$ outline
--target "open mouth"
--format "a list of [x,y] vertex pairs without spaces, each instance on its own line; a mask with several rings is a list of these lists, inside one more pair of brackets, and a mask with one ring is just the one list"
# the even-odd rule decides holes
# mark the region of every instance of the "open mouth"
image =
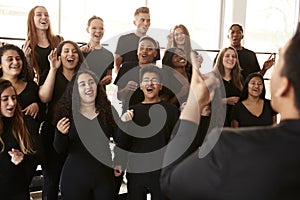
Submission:
[[67,58],[67,62],[71,64],[75,63],[74,62],[74,58]]
[[183,58],[181,58],[181,60],[180,58],[178,62],[181,63],[185,63],[187,61]]
[[94,94],[93,91],[94,90],[88,90],[85,94],[88,96],[92,96]]
[[14,111],[14,107],[10,107],[12,108],[7,108],[7,111],[12,112]]
[[148,87],[147,89],[146,87],[146,91],[149,93],[153,92],[154,89],[152,87]]

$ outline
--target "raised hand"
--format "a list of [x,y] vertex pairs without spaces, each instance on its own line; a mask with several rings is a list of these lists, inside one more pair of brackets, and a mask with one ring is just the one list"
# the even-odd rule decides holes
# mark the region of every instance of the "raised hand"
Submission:
[[53,51],[52,49],[49,55],[48,54],[48,59],[50,63],[50,67],[53,69],[57,69],[59,68],[61,64],[61,60],[60,55],[58,58],[57,54],[57,50],[56,47]]

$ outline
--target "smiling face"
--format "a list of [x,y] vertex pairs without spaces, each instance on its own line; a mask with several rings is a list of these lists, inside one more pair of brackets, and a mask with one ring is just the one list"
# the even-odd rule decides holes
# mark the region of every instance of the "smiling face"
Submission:
[[47,12],[46,8],[42,7],[37,7],[34,11],[34,23],[37,29],[42,30],[47,30],[49,28],[50,22],[48,11]]
[[137,54],[138,54],[138,59],[140,64],[146,64],[151,63],[153,62],[154,58],[157,54],[157,50],[156,52],[155,46],[152,41],[148,40],[145,39],[139,43]]
[[227,49],[225,53],[224,52],[223,61],[224,68],[225,70],[229,70],[231,71],[235,66],[237,62],[237,56],[234,50],[230,49]]
[[140,85],[140,87],[144,94],[144,102],[149,103],[155,103],[160,101],[159,94],[159,92],[162,88],[159,77],[156,73],[150,72],[145,72],[142,77],[141,87]]
[[95,100],[97,95],[97,85],[94,79],[91,75],[87,73],[83,73],[78,76],[77,85],[78,83],[78,90],[80,98],[81,105],[91,104],[95,104]]
[[104,24],[102,20],[96,18],[92,20],[87,28],[87,31],[90,35],[90,40],[96,43],[99,43],[102,38],[103,38],[104,32]]
[[151,22],[150,18],[150,14],[148,13],[142,13],[142,12],[135,16],[135,18],[134,23],[137,28],[137,33],[140,35],[145,35],[147,32],[150,26]]
[[178,46],[179,45],[184,45],[185,43],[186,36],[181,28],[178,28],[174,30],[174,38]]
[[3,73],[3,77],[11,78],[15,78],[16,77],[21,73],[23,64],[22,60],[20,56],[17,51],[13,50],[6,50],[3,54],[1,58],[1,63],[0,68],[1,68]]
[[179,50],[180,49],[176,49],[173,56],[172,57],[172,62],[174,67],[177,68],[181,68],[186,66],[187,64],[186,56],[184,52]]
[[260,96],[262,93],[264,86],[262,81],[261,78],[257,77],[254,77],[249,81],[248,86],[248,95],[254,97],[260,97]]
[[69,43],[65,43],[63,47],[62,46],[61,56],[60,54],[62,63],[64,69],[71,70],[75,69],[79,61],[79,57],[77,49],[72,45],[74,44]]
[[2,92],[1,97],[1,115],[5,117],[13,117],[14,115],[17,104],[17,96],[13,87],[8,87]]

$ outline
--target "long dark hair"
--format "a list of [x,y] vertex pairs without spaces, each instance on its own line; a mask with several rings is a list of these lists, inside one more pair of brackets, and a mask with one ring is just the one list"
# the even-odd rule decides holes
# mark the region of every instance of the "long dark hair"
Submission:
[[[79,59],[77,64],[75,68],[75,74],[78,71],[81,66],[85,67],[87,66],[82,52],[81,52],[80,48],[77,43],[74,43],[76,42],[69,40],[65,40],[67,41],[63,41],[58,45],[57,50],[57,56],[61,56],[62,50],[64,45],[66,44],[70,44],[74,46],[76,50],[76,54],[77,52],[78,54]],[[58,69],[61,69],[62,71],[62,66]]]
[[[11,126],[13,137],[17,140],[21,150],[24,154],[28,154],[33,153],[33,146],[31,138],[28,130],[26,126],[20,106],[17,101],[17,104],[15,110],[14,115],[12,118]],[[17,94],[15,89],[9,80],[0,79],[0,96],[3,92],[3,91],[10,87],[14,89],[15,94]],[[3,117],[1,113],[0,118],[0,145],[2,146],[0,150],[0,153],[4,151],[5,145],[2,138],[2,135],[5,130],[4,129],[4,125],[2,117]]]
[[110,102],[107,97],[106,93],[103,87],[99,82],[99,79],[96,74],[83,66],[72,79],[68,85],[63,95],[57,104],[56,109],[56,124],[62,117],[66,117],[72,119],[74,115],[79,114],[80,108],[80,98],[78,90],[78,86],[77,82],[78,78],[81,74],[88,74],[92,76],[94,80],[97,84],[97,93],[95,103],[96,110],[99,114],[105,125],[115,127],[116,125],[113,116],[112,110],[112,106]]
[[244,83],[243,89],[240,97],[239,101],[242,101],[247,99],[249,94],[248,91],[248,85],[252,78],[257,77],[261,79],[263,85],[263,89],[262,92],[259,97],[262,99],[265,99],[266,90],[265,87],[263,76],[259,73],[256,72],[254,73],[249,74]]
[[[22,65],[22,69],[20,74],[18,75],[18,79],[20,79],[26,82],[30,80],[33,80],[33,77],[30,77],[29,73],[28,72],[28,64],[25,56],[23,51],[18,46],[11,44],[6,44],[1,47],[0,48],[0,64],[2,64],[1,61],[1,59],[4,53],[9,50],[13,50],[17,52],[21,59],[23,64]],[[0,77],[4,76],[3,75],[3,72],[1,67],[0,69]]]
[[168,66],[172,68],[174,68],[174,66],[172,62],[172,59],[175,54],[176,56],[176,50],[178,50],[185,54],[186,54],[184,50],[178,47],[173,47],[168,49],[167,49],[164,54],[162,61],[162,64]]

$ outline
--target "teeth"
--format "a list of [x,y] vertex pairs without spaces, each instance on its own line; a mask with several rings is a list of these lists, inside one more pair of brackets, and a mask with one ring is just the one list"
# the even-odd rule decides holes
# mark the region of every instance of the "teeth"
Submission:
[[90,91],[86,92],[87,95],[89,95],[93,94],[93,91]]
[[67,58],[67,61],[74,61],[74,59],[72,58]]

